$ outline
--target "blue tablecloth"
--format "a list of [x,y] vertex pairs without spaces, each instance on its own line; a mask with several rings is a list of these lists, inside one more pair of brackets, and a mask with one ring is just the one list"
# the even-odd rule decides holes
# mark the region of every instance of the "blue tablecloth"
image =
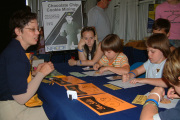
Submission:
[[[77,100],[69,100],[67,97],[66,89],[62,86],[56,85],[58,84],[50,85],[46,83],[41,83],[38,93],[40,98],[43,102],[43,107],[47,115],[50,120],[139,120],[140,114],[142,109],[142,105],[133,104],[137,107],[114,113],[100,116],[83,104]],[[93,77],[89,76],[87,77],[83,77],[79,78],[89,83],[93,83],[94,84],[104,91],[121,99],[130,103],[132,102],[137,95],[143,95],[150,91],[150,90],[154,88],[154,86],[148,85],[143,85],[143,86],[126,89],[114,90],[112,90],[104,86],[102,86],[111,80],[106,79],[107,75],[105,76]],[[84,67],[76,66],[71,67],[66,63],[57,63],[59,64],[55,64],[55,69],[61,73],[65,75],[70,76],[69,72],[85,72],[81,69]],[[134,69],[137,66],[133,66]],[[160,109],[158,110],[162,110],[164,109]]]

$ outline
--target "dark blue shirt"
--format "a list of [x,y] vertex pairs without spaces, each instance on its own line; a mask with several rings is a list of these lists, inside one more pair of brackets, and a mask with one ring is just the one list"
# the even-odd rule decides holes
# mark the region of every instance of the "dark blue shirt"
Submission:
[[162,120],[180,120],[180,102],[179,100],[175,108],[169,109],[166,110],[159,113],[159,115],[161,119]]
[[27,79],[29,75],[30,69],[30,63],[25,53],[25,51],[18,40],[14,39],[12,39],[12,40],[9,44],[0,55],[0,100],[2,101],[9,100],[13,100],[12,95],[17,95],[21,94],[26,93],[27,89]]

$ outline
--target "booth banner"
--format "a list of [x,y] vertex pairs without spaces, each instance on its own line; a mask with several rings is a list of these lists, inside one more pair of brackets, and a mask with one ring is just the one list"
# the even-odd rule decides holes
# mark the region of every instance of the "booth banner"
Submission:
[[149,8],[148,17],[148,22],[147,31],[148,33],[152,33],[152,26],[155,20],[155,10],[157,6],[158,5],[160,4],[149,4]]
[[43,20],[44,29],[45,45],[45,50],[46,52],[55,51],[72,50],[77,48],[78,42],[80,39],[80,32],[83,25],[82,8],[81,1],[57,1],[53,2],[42,2]]

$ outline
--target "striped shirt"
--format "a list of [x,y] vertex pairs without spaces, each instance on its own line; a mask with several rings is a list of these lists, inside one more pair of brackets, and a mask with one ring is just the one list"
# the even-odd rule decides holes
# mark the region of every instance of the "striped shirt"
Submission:
[[113,59],[115,60],[111,63],[109,63],[109,61],[105,55],[99,60],[99,64],[102,66],[109,66],[118,67],[122,67],[126,65],[129,65],[127,56],[123,53],[122,52],[120,53],[119,54],[116,58],[117,59]]

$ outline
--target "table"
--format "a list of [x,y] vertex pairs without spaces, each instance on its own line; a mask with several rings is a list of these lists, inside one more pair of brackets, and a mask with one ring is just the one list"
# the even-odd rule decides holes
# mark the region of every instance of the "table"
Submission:
[[[38,92],[40,98],[43,102],[43,107],[47,115],[50,120],[139,120],[140,114],[142,109],[142,105],[133,104],[138,107],[114,113],[100,116],[93,111],[89,108],[77,100],[69,100],[67,97],[66,89],[62,86],[56,85],[58,84],[50,85],[46,83],[41,83]],[[111,80],[106,79],[107,76],[103,76],[95,77],[87,76],[89,77],[83,77],[79,78],[89,83],[93,83],[94,84],[104,91],[121,99],[127,102],[131,103],[138,94],[143,95],[150,91],[150,90],[154,88],[154,86],[148,85],[146,85],[138,87],[126,89],[116,90],[112,90],[103,86],[105,84]],[[56,70],[65,75],[70,76],[69,72],[84,72],[81,66],[75,66],[71,67],[66,63],[57,63],[59,64],[54,64]],[[159,109],[159,111],[163,110],[164,109]],[[132,66],[135,67],[137,66]]]

